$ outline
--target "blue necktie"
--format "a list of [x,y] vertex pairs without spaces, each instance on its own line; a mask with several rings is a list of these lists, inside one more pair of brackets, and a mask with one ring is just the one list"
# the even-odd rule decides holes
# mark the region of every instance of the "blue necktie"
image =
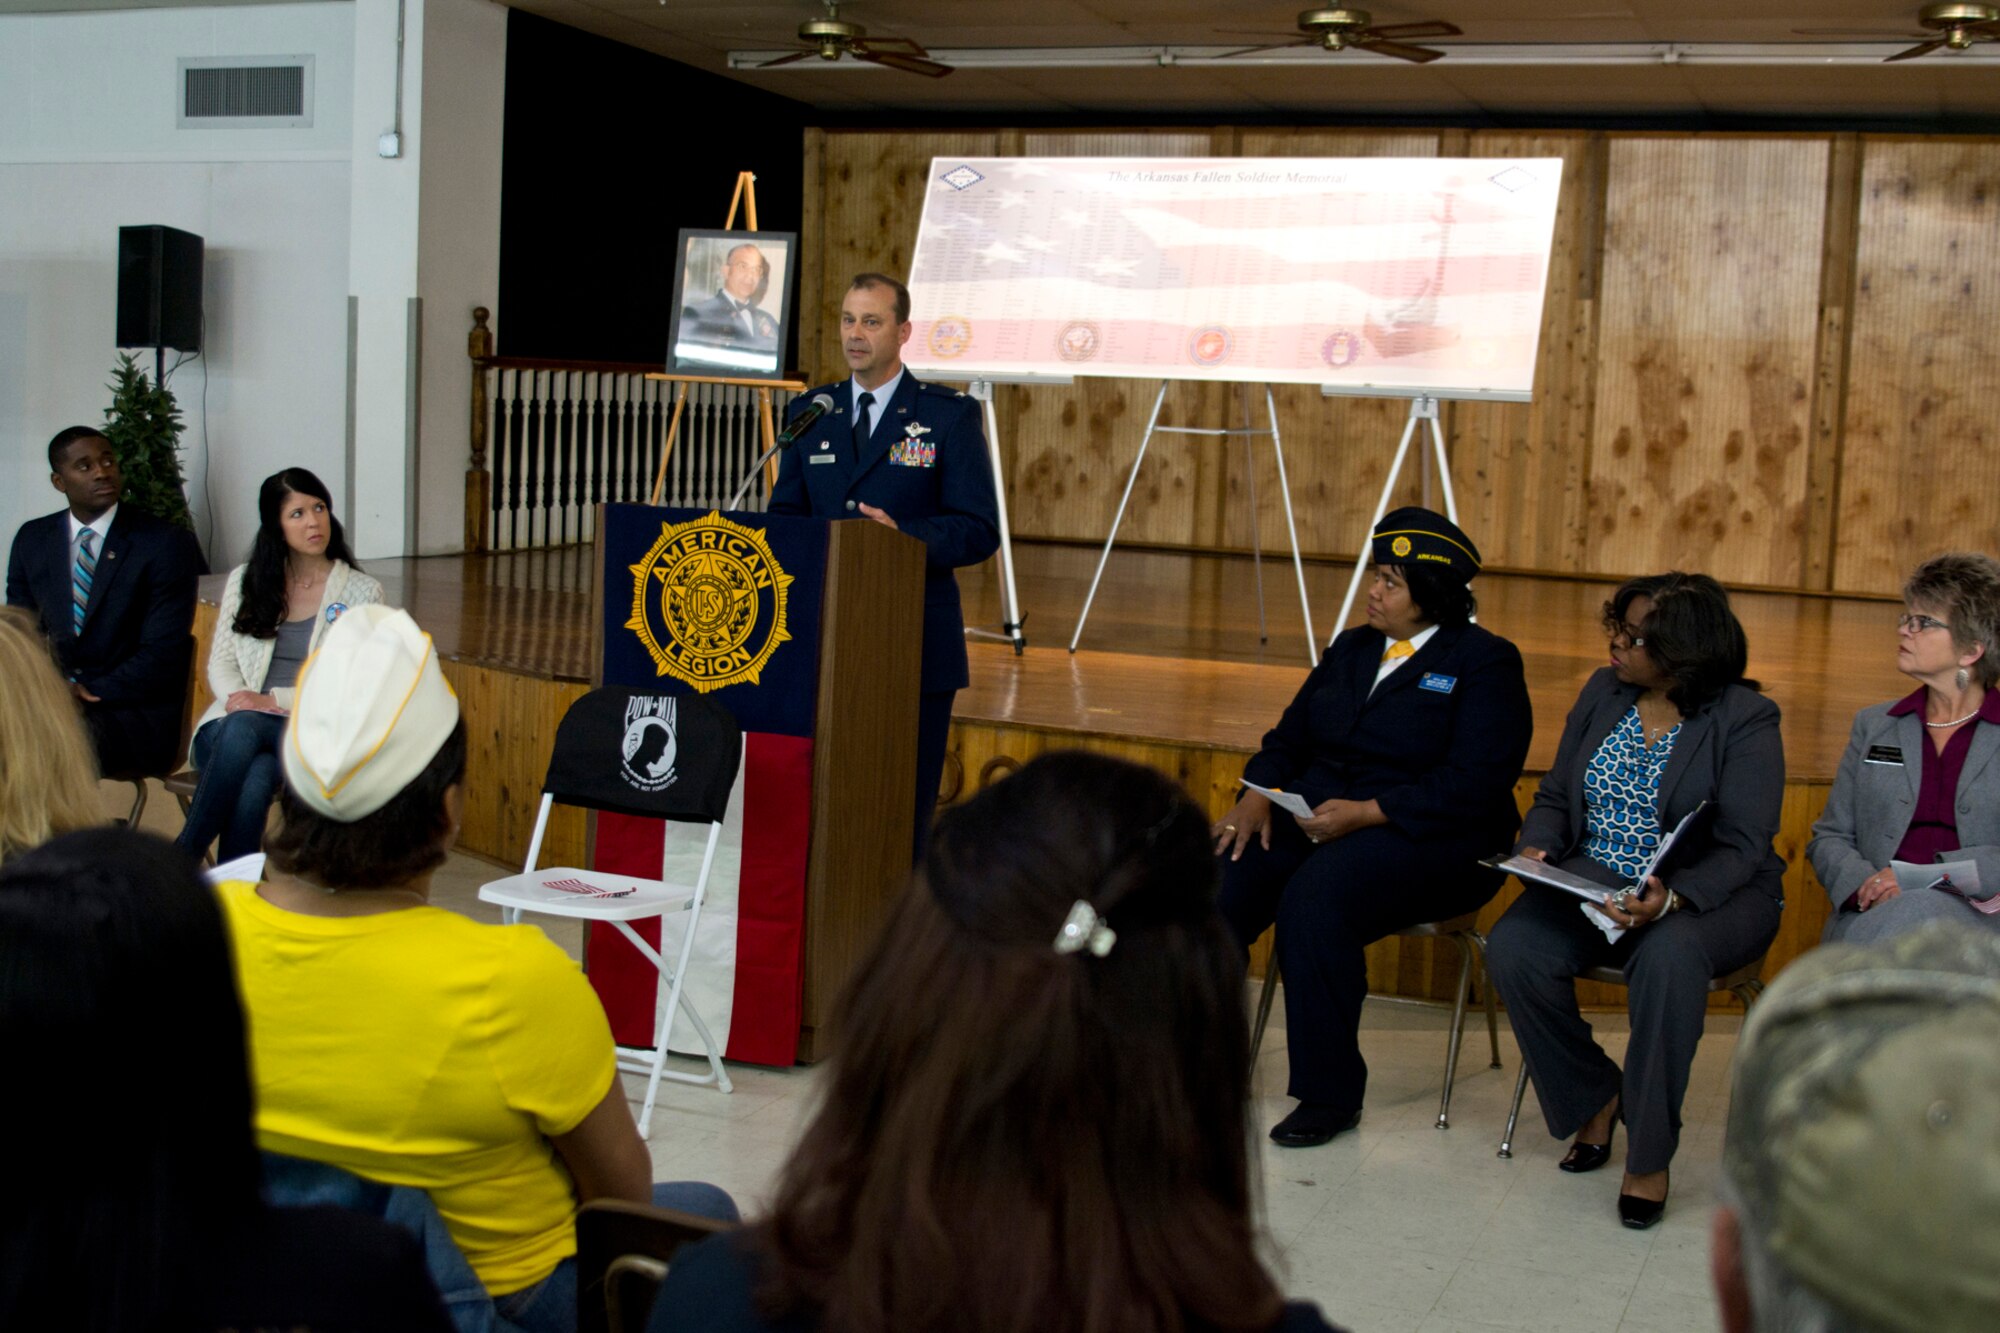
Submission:
[[81,535],[78,553],[73,570],[72,586],[73,630],[80,636],[88,606],[97,560],[93,547],[97,535],[94,530],[86,528]]
[[859,395],[853,434],[853,438],[857,456],[866,449],[871,433],[870,409],[875,401],[875,396],[867,391]]

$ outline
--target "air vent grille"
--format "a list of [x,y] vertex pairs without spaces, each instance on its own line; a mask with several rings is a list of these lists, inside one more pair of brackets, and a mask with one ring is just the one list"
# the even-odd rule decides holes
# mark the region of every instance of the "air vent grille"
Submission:
[[181,103],[178,124],[181,128],[290,128],[312,126],[312,57],[308,56],[283,57],[185,58],[180,61]]
[[188,118],[296,116],[304,113],[304,71],[300,66],[275,66],[191,69],[186,72],[184,113]]

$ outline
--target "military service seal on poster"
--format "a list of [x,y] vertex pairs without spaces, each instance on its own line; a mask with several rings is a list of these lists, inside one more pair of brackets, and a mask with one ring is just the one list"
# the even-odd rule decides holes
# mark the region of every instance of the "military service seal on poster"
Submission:
[[730,521],[713,511],[705,517],[678,524],[664,523],[660,535],[640,562],[629,567],[634,577],[631,619],[624,626],[637,634],[662,676],[673,676],[703,693],[738,683],[755,684],[777,646],[791,639],[786,627],[787,590],[794,579],[778,566],[763,531]]

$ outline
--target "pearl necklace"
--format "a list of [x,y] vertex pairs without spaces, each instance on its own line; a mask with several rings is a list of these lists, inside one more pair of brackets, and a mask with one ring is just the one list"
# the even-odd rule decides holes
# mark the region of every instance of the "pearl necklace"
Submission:
[[1976,709],[1962,717],[1942,722],[1925,721],[1924,725],[1928,728],[1939,729],[1944,729],[1957,726],[1977,716],[1980,710]]

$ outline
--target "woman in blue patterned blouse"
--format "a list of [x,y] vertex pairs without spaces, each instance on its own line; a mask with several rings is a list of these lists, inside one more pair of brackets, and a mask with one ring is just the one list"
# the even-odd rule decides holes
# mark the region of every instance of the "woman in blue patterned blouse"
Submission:
[[[1575,1139],[1560,1165],[1568,1173],[1591,1172],[1610,1161],[1615,1124],[1623,1119],[1630,1131],[1618,1211],[1626,1226],[1648,1228],[1662,1216],[1691,1062],[1704,1024],[1708,983],[1761,957],[1778,931],[1784,862],[1773,850],[1785,777],[1777,708],[1745,674],[1748,644],[1721,585],[1706,576],[1671,573],[1627,580],[1604,607],[1611,663],[1592,675],[1567,719],[1559,750],[1525,821],[1517,850],[1618,889],[1596,913],[1567,893],[1530,883],[1494,929],[1487,957],[1553,1137]],[[1630,1032],[1622,1070],[1594,1041],[1576,1003],[1573,977],[1598,965],[1621,967],[1627,979]],[[1638,879],[1665,834],[1705,800],[1710,806],[1642,886]]]

